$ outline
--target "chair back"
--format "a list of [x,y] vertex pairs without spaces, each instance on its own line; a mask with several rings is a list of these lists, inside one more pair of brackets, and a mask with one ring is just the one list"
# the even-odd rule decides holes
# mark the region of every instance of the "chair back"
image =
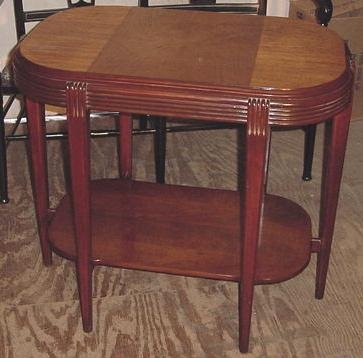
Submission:
[[[266,0],[257,0],[253,2],[240,2],[236,1],[235,3],[216,3],[216,0],[190,0],[189,4],[176,4],[156,5],[165,8],[171,8],[190,9],[208,11],[215,11],[234,12],[253,13],[263,15],[266,13]],[[69,8],[95,5],[95,0],[65,0],[65,7],[61,8],[44,9],[36,10],[24,10],[24,0],[13,0],[16,29],[17,39],[19,40],[26,32],[26,23],[43,21],[42,20],[55,13]],[[140,7],[144,7],[155,6],[150,4],[149,5],[149,0],[138,0],[138,4]]]
[[226,12],[234,12],[250,14],[266,15],[266,6],[267,0],[256,0],[252,2],[245,2],[236,0],[233,2],[229,1],[224,3],[222,0],[217,2],[216,0],[189,0],[189,3],[183,4],[176,4],[171,1],[170,0],[170,4],[154,5],[149,4],[149,0],[138,0],[139,6],[144,7],[156,7],[180,9],[190,9],[203,11]]

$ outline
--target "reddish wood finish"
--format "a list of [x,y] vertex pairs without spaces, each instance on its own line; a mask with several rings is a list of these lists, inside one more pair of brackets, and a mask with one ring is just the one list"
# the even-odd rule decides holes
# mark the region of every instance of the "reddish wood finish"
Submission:
[[48,185],[47,160],[45,137],[46,128],[45,127],[45,112],[44,105],[34,102],[29,99],[26,99],[26,104],[28,120],[29,143],[30,151],[30,160],[32,184],[38,229],[43,261],[46,266],[51,265],[52,261],[52,254],[47,235],[47,229],[49,217],[49,192]]
[[[76,262],[83,323],[85,331],[92,330],[91,281],[93,265],[102,265],[236,281],[239,285],[240,351],[247,352],[248,345],[254,284],[270,283],[288,279],[301,272],[308,263],[312,252],[318,253],[316,297],[323,297],[327,273],[350,115],[353,75],[343,41],[330,31],[308,23],[286,19],[254,17],[237,15],[121,7],[95,7],[68,11],[45,20],[21,42],[14,55],[14,72],[18,88],[27,96],[35,203],[44,262],[50,265],[51,257],[50,243],[54,250]],[[132,167],[131,124],[129,118],[130,113],[148,114],[222,122],[247,123],[246,177],[240,192],[140,183],[130,180]],[[312,238],[310,218],[300,206],[282,198],[265,194],[265,187],[271,125],[290,127],[315,124],[327,120],[322,189],[319,238]],[[44,109],[42,103],[67,106],[72,183],[72,192],[63,199],[49,224],[47,177],[44,141]],[[120,116],[120,173],[123,179],[90,182],[89,163],[89,124],[88,113],[92,110],[108,110],[126,113]]]
[[[240,220],[239,216],[240,196],[239,192],[147,183],[124,180],[110,180],[92,181],[92,261],[94,265],[104,265],[160,272],[234,281],[239,281],[241,277],[240,272]],[[311,229],[310,218],[300,206],[284,198],[268,195],[265,204],[265,216],[258,253],[255,283],[271,283],[283,281],[296,275],[306,266],[309,260]],[[75,261],[77,256],[74,235],[70,196],[65,196],[49,226],[49,239],[54,249],[63,256]],[[114,217],[119,218],[115,224]]]
[[242,223],[241,238],[242,245],[241,252],[241,279],[239,285],[239,346],[241,352],[247,352],[248,348],[252,309],[253,294],[255,281],[257,249],[261,236],[262,228],[264,195],[265,191],[265,181],[267,169],[267,163],[270,135],[270,127],[268,123],[269,113],[269,102],[265,100],[255,99],[249,99],[246,137],[246,168],[245,199],[240,201],[242,206],[241,213],[241,219]]
[[89,140],[89,120],[85,103],[86,93],[86,86],[82,83],[73,83],[69,82],[66,87],[69,150],[71,154],[70,161],[72,200],[76,249],[76,266],[82,317],[84,330],[89,333],[92,329],[92,265],[91,261],[92,243],[90,237],[92,231],[90,193],[90,163]]
[[349,127],[349,123],[351,116],[351,106],[348,106],[344,111],[338,114],[330,121],[326,122],[325,126],[324,161],[323,166],[324,166],[321,191],[321,201],[319,231],[319,236],[321,244],[320,250],[318,253],[315,298],[322,298],[324,294],[333,234],[341,180],[344,160],[344,156],[348,134]]
[[119,121],[119,152],[119,165],[120,177],[127,178],[131,178],[132,174],[132,120],[130,115],[120,114]]
[[[65,106],[65,82],[70,81],[87,81],[87,104],[91,109],[110,110],[121,108],[125,112],[228,122],[246,122],[248,101],[250,97],[270,99],[269,123],[279,125],[294,125],[298,126],[317,123],[338,113],[349,103],[351,96],[351,75],[347,63],[344,44],[334,32],[311,23],[291,19],[242,15],[158,9],[146,9],[110,6],[74,9],[57,14],[43,21],[21,44],[14,56],[14,75],[18,87],[34,99],[46,103]],[[79,31],[66,31],[65,22],[75,26]]]

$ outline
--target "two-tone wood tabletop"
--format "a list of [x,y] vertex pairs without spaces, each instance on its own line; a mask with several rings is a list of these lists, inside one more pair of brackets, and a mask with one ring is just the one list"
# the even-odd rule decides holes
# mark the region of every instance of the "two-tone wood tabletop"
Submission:
[[[290,19],[201,12],[125,7],[97,7],[76,9],[55,15],[41,23],[20,45],[15,58],[15,73],[17,85],[22,91],[38,101],[62,106],[66,104],[65,81],[86,81],[88,85],[87,101],[92,108],[107,109],[117,103],[126,111],[179,116],[226,121],[241,121],[247,118],[247,103],[249,97],[270,98],[270,122],[281,124],[299,124],[315,122],[332,115],[343,108],[350,100],[350,72],[346,60],[344,44],[335,33],[317,25]],[[102,95],[111,97],[108,104],[102,103]]]
[[[325,287],[351,110],[353,71],[344,43],[334,32],[311,23],[283,18],[161,9],[110,6],[73,9],[55,15],[42,22],[19,44],[14,53],[14,73],[17,86],[26,97],[35,208],[44,263],[51,264],[53,250],[76,262],[83,323],[85,331],[92,330],[92,269],[96,264],[234,281],[239,282],[240,350],[246,353],[248,345],[254,284],[279,282],[291,278],[301,272],[309,262],[312,253],[317,253],[316,298],[322,298]],[[246,126],[245,176],[239,191],[218,190],[136,182],[132,180],[131,114],[147,114],[196,120],[235,123]],[[325,122],[325,143],[319,232],[318,237],[312,237],[310,216],[298,204],[265,192],[271,126],[295,127]],[[45,103],[67,107],[67,117],[72,188],[54,211],[49,207],[44,118]],[[115,111],[120,113],[120,179],[90,181],[89,116],[90,111]]]

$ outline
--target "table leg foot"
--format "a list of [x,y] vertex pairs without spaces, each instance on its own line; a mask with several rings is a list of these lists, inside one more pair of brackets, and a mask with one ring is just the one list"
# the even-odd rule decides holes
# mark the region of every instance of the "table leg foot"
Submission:
[[244,289],[242,284],[239,284],[239,350],[243,353],[247,353],[249,348],[249,344],[250,330],[251,323],[252,309],[253,293],[254,287],[247,287],[248,285]]
[[77,264],[77,273],[78,287],[80,303],[82,322],[84,332],[91,332],[93,328],[92,295],[92,266],[90,265],[85,266],[81,264]]

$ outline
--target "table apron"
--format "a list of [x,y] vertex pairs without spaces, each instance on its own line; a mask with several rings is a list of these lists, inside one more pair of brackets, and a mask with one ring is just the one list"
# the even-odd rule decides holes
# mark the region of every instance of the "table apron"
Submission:
[[65,77],[63,73],[50,75],[45,71],[18,71],[15,65],[16,83],[21,92],[31,99],[40,103],[66,107],[66,88],[71,84],[82,83],[86,89],[85,101],[87,109],[101,111],[117,111],[125,113],[155,115],[160,116],[232,123],[243,123],[247,121],[247,113],[248,101],[252,99],[269,100],[269,124],[279,126],[302,126],[321,122],[339,113],[351,103],[353,74],[349,71],[332,83],[317,88],[296,90],[282,90],[250,88],[223,88],[200,84],[177,83],[139,79],[107,79],[91,78],[84,79],[84,74]]

